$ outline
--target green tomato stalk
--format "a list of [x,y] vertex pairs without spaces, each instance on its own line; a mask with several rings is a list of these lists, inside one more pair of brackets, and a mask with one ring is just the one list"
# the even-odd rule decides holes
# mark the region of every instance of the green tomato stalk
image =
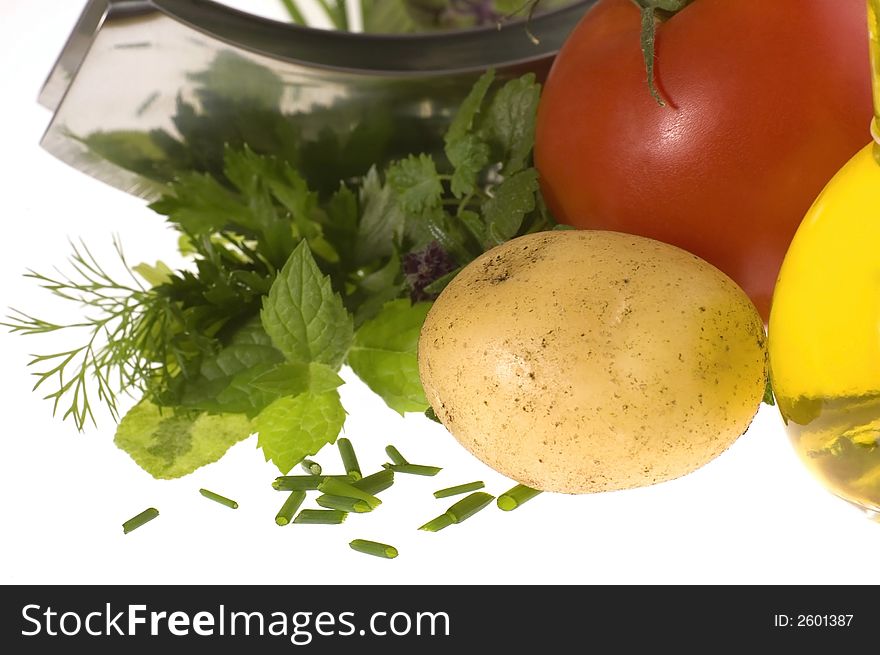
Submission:
[[655,60],[656,24],[667,20],[693,2],[693,0],[632,0],[640,8],[642,20],[641,25],[641,47],[645,63],[649,89],[652,96],[660,106],[666,106],[666,103],[662,97],[656,85]]

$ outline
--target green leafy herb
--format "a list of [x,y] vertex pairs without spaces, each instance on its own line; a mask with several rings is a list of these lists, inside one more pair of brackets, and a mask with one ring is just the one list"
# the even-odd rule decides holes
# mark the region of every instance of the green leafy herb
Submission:
[[188,474],[200,467],[220,459],[231,446],[253,433],[253,425],[247,417],[239,414],[210,414],[196,410],[187,410],[159,407],[147,400],[143,400],[128,412],[117,428],[115,444],[129,454],[138,465],[156,478],[169,479]]
[[296,396],[281,398],[270,405],[255,418],[255,426],[259,434],[258,443],[267,460],[271,460],[282,473],[287,473],[306,456],[315,455],[325,444],[334,442],[345,420],[345,413],[336,390],[322,393],[307,392]]
[[535,210],[535,194],[538,188],[537,172],[533,167],[518,172],[500,184],[495,191],[495,195],[486,201],[483,208],[486,226],[485,247],[493,247],[509,240],[519,232],[525,215]]
[[332,289],[329,280],[318,268],[305,242],[300,242],[275,280],[263,304],[261,315],[262,324],[273,343],[287,358],[294,361],[323,363],[335,368],[341,364],[352,340],[353,323],[340,298]]
[[396,300],[385,305],[380,313],[358,329],[348,356],[348,362],[357,375],[393,409],[401,414],[408,411],[423,412],[428,406],[418,378],[417,346],[420,330],[430,307],[430,303],[419,303],[412,306],[408,300]]
[[[75,247],[70,276],[29,274],[54,295],[86,307],[85,320],[66,325],[14,311],[5,325],[26,336],[65,331],[81,336],[79,345],[34,358],[38,387],[80,427],[94,420],[92,403],[99,398],[118,419],[118,394],[128,392],[141,400],[119,423],[115,442],[152,476],[178,477],[221,457],[230,446],[255,431],[264,456],[285,473],[338,437],[346,416],[338,391],[343,361],[396,412],[429,411],[418,375],[417,348],[420,329],[434,299],[462,267],[491,247],[515,236],[555,226],[540,196],[531,153],[538,87],[532,75],[499,84],[491,71],[480,78],[454,118],[444,140],[446,157],[414,152],[390,163],[377,153],[391,142],[373,142],[371,134],[395,134],[394,126],[348,135],[332,142],[306,141],[301,134],[314,132],[307,116],[277,120],[284,85],[276,73],[228,52],[192,78],[201,113],[181,99],[174,121],[182,142],[162,132],[151,133],[152,145],[142,139],[114,141],[109,134],[94,141],[119,158],[155,156],[150,173],[167,183],[163,197],[151,206],[180,234],[180,247],[190,264],[176,271],[161,263],[129,266],[116,242],[123,275],[111,275],[83,244]],[[330,107],[323,123],[339,112],[340,124],[348,124],[342,109]],[[400,472],[437,472],[431,467],[415,467]],[[244,88],[230,88],[235,79],[248,79]]]
[[509,176],[518,172],[525,167],[530,156],[533,145],[533,138],[540,87],[536,84],[534,74],[527,74],[520,78],[510,81],[496,93],[489,106],[482,124],[482,134],[489,144],[494,154],[502,163],[502,171]]
[[397,200],[400,206],[404,211],[418,213],[439,207],[443,190],[440,179],[435,163],[428,155],[423,154],[418,156],[413,155],[392,165],[389,169],[387,175],[389,185],[397,194]]

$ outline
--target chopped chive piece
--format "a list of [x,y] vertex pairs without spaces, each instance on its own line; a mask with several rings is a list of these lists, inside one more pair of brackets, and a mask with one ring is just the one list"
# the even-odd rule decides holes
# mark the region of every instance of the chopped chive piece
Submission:
[[447,513],[444,513],[433,519],[422,526],[418,529],[430,532],[437,532],[451,525],[456,521]]
[[138,528],[157,517],[158,517],[159,513],[157,509],[150,507],[122,524],[125,535]]
[[474,491],[484,488],[485,486],[484,482],[480,481],[475,481],[468,483],[459,485],[438,490],[433,493],[435,498],[444,498]]
[[447,512],[453,519],[456,524],[460,523],[481,510],[494,500],[494,496],[484,492],[474,492],[467,496],[450,507]]
[[355,539],[349,544],[352,549],[358,552],[371,555],[382,558],[391,559],[398,557],[398,550],[392,546],[373,541],[360,539]]
[[322,468],[320,464],[312,460],[304,459],[301,463],[301,467],[304,471],[310,475],[315,476],[320,476],[322,473]]
[[349,483],[338,480],[327,478],[317,488],[325,494],[343,496],[364,501],[373,509],[382,503],[376,496],[361,490]]
[[304,491],[292,491],[287,499],[282,506],[275,518],[276,525],[284,526],[290,523],[294,515],[305,499],[306,495]]
[[352,513],[364,513],[372,511],[373,508],[365,501],[345,496],[341,496],[328,494],[323,494],[316,499],[317,504],[325,508],[339,510]]
[[385,449],[386,454],[388,455],[392,462],[392,463],[397,465],[410,464],[402,455],[395,446],[391,445],[387,445]]
[[319,486],[324,480],[329,478],[338,479],[345,481],[350,481],[349,476],[326,476],[304,475],[296,476],[279,476],[273,481],[272,486],[275,490],[282,491],[302,491],[317,490]]
[[349,439],[343,437],[337,440],[337,445],[343,464],[344,469],[347,475],[355,481],[359,480],[363,477],[359,465],[355,452]]
[[440,419],[439,419],[432,407],[428,407],[428,408],[424,413],[426,417],[435,422],[441,423]]
[[230,499],[210,491],[202,488],[198,491],[201,495],[216,502],[232,509],[237,509],[239,505],[236,501]]
[[406,463],[408,464],[383,464],[384,467],[398,473],[402,473],[425,476],[434,476],[443,469],[441,467],[413,464]]
[[474,492],[451,506],[445,513],[433,519],[419,528],[421,530],[436,532],[443,529],[449,525],[461,523],[474,514],[486,507],[495,497],[485,492]]
[[339,510],[321,510],[307,509],[302,511],[294,518],[293,523],[302,524],[342,524],[349,513]]
[[374,495],[389,488],[394,483],[394,472],[389,469],[383,469],[382,471],[372,474],[352,483],[352,486],[364,492]]
[[543,492],[521,484],[518,484],[500,495],[497,500],[497,506],[504,511],[511,511],[517,508],[529,500]]

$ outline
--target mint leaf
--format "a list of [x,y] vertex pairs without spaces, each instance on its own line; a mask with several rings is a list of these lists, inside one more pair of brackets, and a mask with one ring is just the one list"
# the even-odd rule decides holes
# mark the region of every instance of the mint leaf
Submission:
[[115,437],[115,444],[131,456],[137,464],[155,478],[164,479],[176,478],[190,473],[200,467],[220,459],[231,446],[250,435],[253,430],[251,421],[241,414],[209,414],[204,412],[181,409],[160,408],[145,399],[132,408],[118,425]]
[[452,193],[459,198],[475,190],[478,174],[488,164],[490,152],[489,146],[472,131],[476,118],[481,110],[484,99],[495,77],[494,70],[490,69],[480,77],[460,106],[445,136],[445,154],[454,168],[451,184]]
[[[309,390],[318,393],[335,389],[343,383],[342,379],[330,368],[322,364],[295,362],[275,363],[261,362],[226,373],[216,370],[216,363],[212,360],[203,370],[199,377],[185,381],[177,403],[184,408],[215,412],[240,413],[252,417],[257,415],[266,407],[281,397],[297,395]],[[272,348],[273,353],[280,355],[276,349]],[[232,351],[232,347],[222,352]]]
[[482,122],[484,136],[491,146],[495,160],[503,162],[502,173],[506,176],[510,176],[524,168],[529,160],[533,146],[536,114],[540,91],[540,85],[536,83],[534,74],[528,74],[519,78],[509,81],[496,93]]
[[470,133],[477,115],[481,110],[483,101],[495,77],[494,69],[490,69],[483,74],[474,85],[459,107],[453,120],[449,127],[445,136],[445,143],[448,148],[466,136]]
[[239,328],[235,331],[230,340],[230,345],[243,344],[251,344],[268,346],[272,346],[271,339],[264,329],[259,316],[254,316],[248,320]]
[[490,153],[489,146],[474,135],[468,134],[447,145],[446,150],[447,157],[454,168],[451,184],[452,193],[459,198],[476,190],[478,176],[488,163]]
[[345,420],[345,413],[336,390],[320,393],[306,392],[296,396],[281,398],[264,409],[255,419],[255,427],[259,433],[258,446],[262,449],[267,461],[271,460],[284,475],[305,457],[316,454],[325,444],[334,442]]
[[343,381],[334,370],[322,364],[312,363],[288,362],[273,367],[253,377],[249,383],[252,387],[261,391],[274,394],[278,397],[297,395],[307,390],[317,393],[331,391],[342,385]]
[[357,375],[394,410],[402,414],[407,411],[422,412],[428,407],[419,378],[417,353],[419,334],[431,304],[427,303],[410,304],[409,300],[401,299],[387,303],[376,317],[363,324],[358,330],[348,357],[348,363]]
[[281,353],[271,345],[244,342],[245,338],[256,337],[257,332],[249,332],[238,336],[240,341],[231,344],[213,356],[203,361],[196,376],[179,376],[176,380],[176,394],[162,399],[163,405],[176,404],[186,408],[217,412],[242,413],[252,417],[277,397],[252,387],[250,383],[253,378],[262,374],[284,361]]
[[537,171],[531,167],[506,179],[494,189],[494,196],[483,204],[484,220],[487,226],[487,235],[484,245],[488,248],[504,243],[514,237],[521,226],[524,216],[535,209],[535,194],[538,189]]
[[220,379],[233,376],[241,372],[261,364],[275,364],[284,361],[281,354],[275,347],[257,344],[235,343],[223,349],[212,358],[205,360],[200,369],[200,374],[210,380]]
[[389,167],[387,174],[387,182],[398,195],[398,202],[405,211],[416,213],[439,207],[443,190],[434,161],[429,155],[421,154],[417,156],[411,155],[405,159],[397,161]]
[[295,249],[278,275],[263,303],[261,318],[263,326],[276,348],[280,350],[288,360],[303,362],[319,362],[336,369],[340,366],[352,340],[353,328],[352,319],[338,295],[333,292],[329,278],[320,272],[306,243],[302,241]]

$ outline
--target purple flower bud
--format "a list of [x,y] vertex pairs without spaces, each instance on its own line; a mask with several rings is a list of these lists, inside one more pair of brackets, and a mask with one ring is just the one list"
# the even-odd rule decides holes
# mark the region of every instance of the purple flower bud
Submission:
[[433,241],[421,250],[408,253],[403,257],[402,266],[410,292],[412,303],[427,300],[433,300],[439,294],[432,294],[425,291],[425,287],[452,271],[456,268],[456,262],[442,247],[437,241]]

